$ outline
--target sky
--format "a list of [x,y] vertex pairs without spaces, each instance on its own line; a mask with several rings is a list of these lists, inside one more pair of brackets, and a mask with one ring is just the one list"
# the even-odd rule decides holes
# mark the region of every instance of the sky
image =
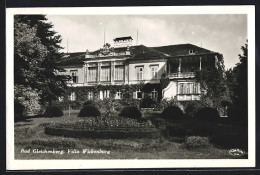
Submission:
[[[63,52],[85,52],[86,50],[93,51],[102,47],[104,42],[109,43],[113,46],[113,39],[117,37],[132,36],[134,45],[138,45],[142,44],[149,47],[190,43],[209,50],[221,53],[224,57],[225,65],[226,69],[233,67],[239,62],[238,54],[241,54],[241,47],[245,44],[248,37],[247,26],[247,15],[237,14],[231,15],[216,14],[212,15],[47,15],[48,20],[54,25],[53,30],[62,36],[62,41],[61,46],[64,47]],[[138,43],[137,40],[137,30],[138,32]]]

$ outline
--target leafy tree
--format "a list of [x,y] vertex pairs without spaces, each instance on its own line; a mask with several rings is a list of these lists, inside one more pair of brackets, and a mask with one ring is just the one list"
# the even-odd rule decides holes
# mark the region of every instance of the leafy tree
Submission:
[[200,84],[202,93],[201,98],[201,100],[202,106],[215,108],[217,109],[221,109],[222,107],[223,101],[230,101],[229,89],[228,89],[225,72],[224,69],[224,61],[222,55],[218,60],[216,67],[212,68],[206,68],[196,72],[196,79]]
[[60,45],[61,40],[61,36],[56,34],[56,32],[52,30],[53,26],[51,23],[47,22],[47,18],[43,15],[15,15],[15,29],[14,34],[15,44],[15,84],[20,85],[24,85],[32,88],[38,91],[40,98],[40,102],[45,105],[48,101],[49,106],[51,106],[51,102],[55,100],[65,92],[66,86],[66,82],[70,77],[63,75],[58,75],[57,72],[63,70],[56,66],[56,62],[62,58],[63,54],[59,52],[62,48]]
[[238,55],[240,60],[233,69],[228,70],[227,74],[228,84],[229,88],[231,92],[231,96],[233,103],[233,104],[229,111],[229,115],[234,119],[238,121],[247,125],[248,117],[248,73],[247,69],[248,51],[248,45],[246,42],[245,46],[241,47],[243,53]]

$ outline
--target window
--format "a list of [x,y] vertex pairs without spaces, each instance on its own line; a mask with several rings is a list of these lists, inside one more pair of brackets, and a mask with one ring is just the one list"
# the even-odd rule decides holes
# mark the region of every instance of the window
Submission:
[[143,94],[139,88],[136,92],[136,97],[137,99],[141,99]]
[[88,82],[96,82],[97,80],[97,68],[95,67],[89,67],[88,70]]
[[100,99],[109,98],[109,90],[103,90],[101,91],[100,92]]
[[151,93],[151,98],[156,99],[158,98],[158,93],[154,88],[153,91]]
[[198,84],[199,83],[180,83],[179,86],[179,94],[197,94],[199,93]]
[[118,80],[116,81],[120,80],[124,80],[124,66],[116,66],[115,69],[115,80]]
[[117,90],[115,97],[115,99],[122,99],[123,97],[123,95],[121,91],[119,90]]
[[71,71],[72,82],[75,83],[79,82],[78,81],[77,70],[72,70],[74,71]]
[[75,92],[71,92],[70,96],[69,97],[70,102],[71,101],[75,101],[76,100],[76,96]]
[[137,79],[138,80],[143,80],[143,67],[136,67]]
[[194,83],[194,94],[198,94],[199,93],[198,90],[198,83]]
[[152,78],[158,78],[158,66],[151,66],[152,76]]
[[110,71],[110,67],[102,67],[101,70],[101,81],[110,81],[110,76],[111,78]]
[[88,98],[89,100],[94,99],[94,94],[91,90],[89,93],[88,91]]
[[192,48],[190,51],[189,49],[189,54],[195,54],[195,52]]

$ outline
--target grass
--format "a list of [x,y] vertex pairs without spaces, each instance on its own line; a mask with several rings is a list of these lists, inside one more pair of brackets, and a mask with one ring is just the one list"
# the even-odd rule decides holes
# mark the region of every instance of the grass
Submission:
[[[68,121],[76,121],[80,119],[76,116],[78,111],[72,111],[69,117],[67,111],[63,113],[66,116],[50,118],[31,118],[23,121],[15,122],[15,159],[224,159],[247,158],[247,154],[241,157],[234,157],[229,154],[230,149],[217,147],[214,145],[193,149],[185,147],[184,137],[175,137],[171,136],[166,138],[150,139],[98,139],[76,138],[68,138],[60,136],[52,136],[44,134],[44,127],[49,124],[52,123]],[[50,150],[54,149],[65,152],[62,154],[58,154],[48,153],[44,154],[40,153],[32,153],[33,149],[44,150]],[[55,140],[72,141],[76,146],[71,148],[66,145],[62,146],[59,144],[55,147]],[[47,141],[52,139],[52,147],[34,143],[43,143],[38,141],[40,140]],[[109,151],[110,152],[102,153],[91,153],[91,151],[101,151]],[[26,150],[30,149],[30,153],[21,153],[22,149]],[[82,153],[83,149],[88,149],[90,153]],[[67,151],[70,150],[70,153]]]

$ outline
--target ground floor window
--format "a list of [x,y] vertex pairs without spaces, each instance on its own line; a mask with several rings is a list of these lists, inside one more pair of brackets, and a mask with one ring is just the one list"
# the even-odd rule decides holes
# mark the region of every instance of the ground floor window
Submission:
[[133,98],[135,99],[139,99],[143,98],[144,93],[139,89],[137,91],[133,92]]
[[121,91],[119,90],[118,89],[115,95],[115,99],[122,99],[123,97],[123,95]]
[[179,83],[178,87],[179,89],[178,94],[198,94],[199,92],[198,83],[194,82],[190,83]]
[[109,98],[109,94],[110,94],[109,90],[103,90],[101,91],[100,92],[100,99]]
[[76,96],[75,92],[71,92],[70,96],[69,97],[70,102],[71,101],[75,101],[76,100]]
[[158,90],[157,92],[154,88],[153,90],[150,94],[151,98],[156,99],[158,98]]
[[94,94],[91,90],[89,93],[88,91],[88,99],[92,100],[93,98],[94,100]]

